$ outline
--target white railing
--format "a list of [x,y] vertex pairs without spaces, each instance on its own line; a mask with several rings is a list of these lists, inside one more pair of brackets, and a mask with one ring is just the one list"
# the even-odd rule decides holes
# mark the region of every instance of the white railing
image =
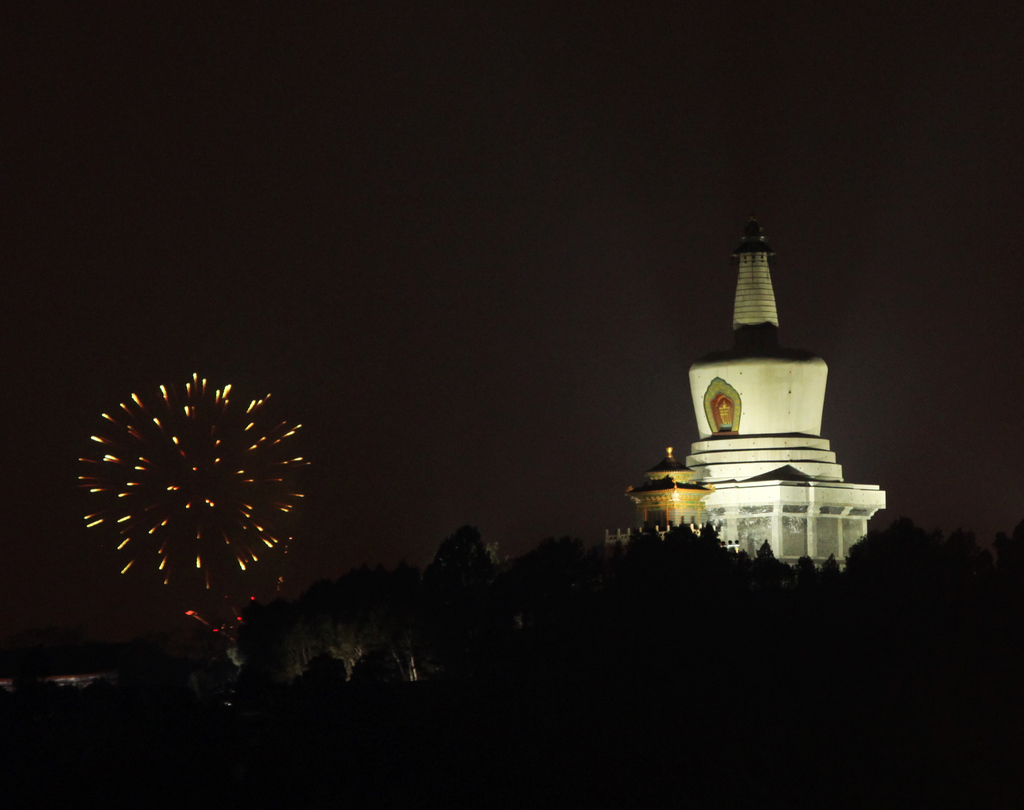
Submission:
[[[627,529],[605,530],[605,544],[628,543],[633,536],[641,534],[650,530],[634,529]],[[740,552],[740,543],[736,541],[729,541],[719,538],[720,545],[728,550],[735,552]],[[671,526],[663,527],[656,525],[654,530],[662,540],[673,527]],[[700,536],[701,527],[691,523],[689,527],[695,536]]]

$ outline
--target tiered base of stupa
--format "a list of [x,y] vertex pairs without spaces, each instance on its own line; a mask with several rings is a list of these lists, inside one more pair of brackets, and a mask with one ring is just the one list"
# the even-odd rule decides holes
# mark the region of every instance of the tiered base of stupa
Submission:
[[805,555],[820,563],[832,556],[842,563],[850,547],[867,533],[867,520],[885,506],[885,494],[878,486],[845,483],[828,441],[815,436],[792,435],[715,437],[694,443],[686,465],[695,472],[695,481],[714,486],[703,502],[708,521],[717,526],[724,545],[754,555],[767,539],[776,558],[791,562]]
[[885,495],[877,486],[813,481],[752,480],[718,485],[704,502],[708,521],[717,526],[723,543],[754,556],[767,538],[775,557],[790,563],[805,555],[820,563],[832,556],[842,564],[850,547],[866,535],[868,518],[885,506]]

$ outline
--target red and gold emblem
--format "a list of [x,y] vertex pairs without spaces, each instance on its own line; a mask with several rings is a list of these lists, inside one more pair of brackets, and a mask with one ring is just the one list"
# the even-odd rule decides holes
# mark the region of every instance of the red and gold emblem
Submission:
[[741,400],[738,392],[723,379],[716,377],[710,384],[704,396],[704,407],[710,428],[715,433],[738,433],[741,413]]

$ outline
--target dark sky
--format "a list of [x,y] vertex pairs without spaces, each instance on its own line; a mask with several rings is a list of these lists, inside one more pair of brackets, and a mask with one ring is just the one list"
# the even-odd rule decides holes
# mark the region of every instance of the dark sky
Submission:
[[82,524],[77,463],[106,411],[131,394],[193,373],[273,398],[284,415],[307,426],[304,522],[290,553],[286,595],[364,562],[426,564],[443,537],[470,522],[505,555],[519,554],[546,537],[573,534],[592,542],[631,519],[623,491],[671,445],[684,450],[696,437],[686,369],[701,354],[729,346],[735,271],[729,260],[748,215],[757,212],[779,258],[773,272],[784,344],[817,351],[831,367],[823,428],[850,482],[882,484],[890,505],[874,526],[905,515],[930,528],[969,528],[985,541],[1024,518],[1022,334],[1022,6],[985,1],[955,15],[932,3],[873,12],[860,4],[448,3],[212,4],[31,4],[3,20],[2,334],[5,471],[0,547],[0,638],[30,626],[83,624],[94,637],[117,637],[166,623],[173,600],[130,575]]

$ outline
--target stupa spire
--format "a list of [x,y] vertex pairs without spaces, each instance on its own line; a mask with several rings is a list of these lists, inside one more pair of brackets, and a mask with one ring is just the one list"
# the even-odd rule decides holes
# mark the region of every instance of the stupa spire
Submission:
[[745,228],[741,242],[734,254],[739,266],[739,272],[734,306],[733,329],[737,330],[743,327],[767,324],[778,327],[778,316],[769,267],[770,258],[774,256],[756,219],[752,216]]

